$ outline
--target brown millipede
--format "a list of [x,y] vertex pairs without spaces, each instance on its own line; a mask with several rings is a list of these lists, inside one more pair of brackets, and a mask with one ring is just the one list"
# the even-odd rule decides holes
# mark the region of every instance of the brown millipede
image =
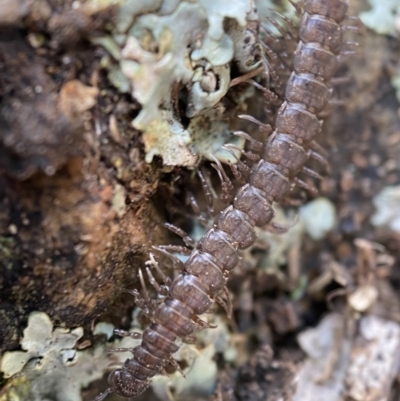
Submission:
[[[306,0],[304,7],[304,14],[300,25],[299,42],[294,56],[293,71],[286,85],[285,100],[278,110],[274,132],[262,145],[261,156],[245,174],[247,183],[239,188],[232,203],[217,215],[213,225],[193,248],[181,272],[172,282],[159,271],[164,283],[162,292],[167,295],[161,303],[150,302],[146,292],[132,291],[136,301],[153,323],[142,333],[142,344],[131,350],[133,357],[126,360],[123,366],[111,372],[108,381],[110,387],[95,399],[101,401],[111,392],[127,398],[137,396],[148,388],[154,375],[165,372],[164,368],[168,362],[179,368],[171,355],[179,349],[175,343],[176,337],[189,338],[195,330],[208,326],[197,317],[208,311],[214,301],[225,303],[219,294],[226,291],[227,276],[239,261],[238,251],[250,247],[256,239],[255,227],[270,223],[274,215],[271,202],[279,202],[287,195],[294,183],[310,190],[309,185],[297,178],[298,172],[314,173],[303,166],[310,157],[323,161],[323,157],[314,149],[313,141],[321,126],[318,115],[324,108],[330,96],[329,83],[336,71],[342,44],[342,24],[347,14],[347,2],[343,0]],[[223,182],[227,180],[221,165],[216,161],[215,166]],[[157,288],[154,278],[148,269],[149,278]],[[135,336],[135,334],[119,331],[124,336]]]

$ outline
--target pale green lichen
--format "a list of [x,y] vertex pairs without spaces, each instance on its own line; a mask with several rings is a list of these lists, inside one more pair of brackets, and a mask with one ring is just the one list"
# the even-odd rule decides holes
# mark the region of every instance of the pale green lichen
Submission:
[[39,312],[33,312],[29,315],[28,322],[28,326],[24,331],[24,335],[21,341],[21,347],[24,351],[5,352],[1,362],[0,371],[3,372],[5,377],[10,377],[21,371],[28,362],[34,359],[39,359],[53,357],[55,353],[65,364],[74,357],[75,351],[72,349],[83,334],[83,328],[77,328],[71,331],[63,328],[56,328],[53,332],[53,326],[51,320],[45,313]]
[[[146,161],[151,162],[154,156],[161,156],[165,165],[195,166],[201,157],[208,156],[211,149],[215,157],[235,163],[235,158],[218,149],[232,137],[227,124],[221,124],[224,132],[218,132],[218,124],[211,124],[209,131],[194,132],[193,127],[199,125],[191,119],[198,117],[207,117],[207,113],[219,103],[229,90],[231,65],[233,61],[242,73],[257,67],[253,52],[255,47],[255,30],[251,31],[250,26],[254,27],[258,20],[253,0],[233,0],[227,8],[225,0],[199,0],[193,1],[169,0],[155,0],[147,2],[138,2],[130,0],[119,0],[119,11],[116,26],[110,37],[97,38],[92,40],[109,50],[115,63],[110,58],[103,60],[102,65],[109,70],[109,80],[122,92],[130,91],[142,107],[138,115],[133,122],[134,127],[142,131],[146,154]],[[177,105],[184,87],[187,106],[183,116],[177,116]],[[208,145],[215,133],[219,138],[213,146]],[[189,120],[187,129],[182,123],[182,117]],[[242,146],[244,142],[236,140],[236,145]]]
[[371,6],[370,10],[360,13],[360,18],[366,26],[380,34],[394,34],[399,32],[400,28],[400,2],[397,0],[368,0]]
[[[346,372],[348,367],[351,348],[351,342],[349,336],[343,336],[345,320],[343,314],[335,313],[331,313],[323,318],[317,327],[301,332],[298,337],[298,341],[301,347],[308,356],[297,375],[297,385],[292,400],[295,401],[312,401],[316,400],[337,401],[342,400],[345,392]],[[333,354],[335,358],[335,363],[331,363],[329,358]],[[329,368],[329,379],[323,378]]]
[[221,40],[225,34],[224,31],[223,26],[225,18],[231,18],[236,20],[240,26],[245,26],[246,22],[247,14],[250,13],[253,7],[250,1],[246,0],[231,0],[228,7],[226,1],[227,0],[199,0],[199,3],[206,12],[209,26],[208,31],[208,37],[216,41]]
[[[5,400],[28,401],[45,401],[49,400],[66,401],[81,401],[81,389],[87,386],[93,381],[101,378],[110,362],[104,356],[104,345],[97,346],[84,351],[78,351],[74,349],[78,340],[83,336],[83,329],[79,327],[72,330],[58,327],[54,329],[51,320],[44,312],[32,312],[28,318],[28,326],[24,331],[24,335],[21,341],[21,347],[24,351],[6,352],[3,356],[0,369],[7,378],[11,377],[1,395]],[[97,332],[104,331],[105,327],[98,325]]]
[[332,230],[336,222],[336,212],[334,204],[327,198],[320,197],[302,206],[299,211],[301,221],[304,225],[305,230],[312,239],[316,240],[320,240],[324,238],[328,232]]
[[[145,145],[146,153],[145,161],[150,163],[155,155],[162,155],[164,164],[169,165],[184,165],[188,166],[196,164],[197,156],[191,152],[188,146],[191,143],[191,139],[189,134],[178,121],[172,118],[172,113],[169,111],[162,111],[161,115],[166,117],[161,119],[155,119],[145,126],[143,130],[143,141]],[[171,119],[167,117],[171,115]]]
[[[197,38],[206,28],[207,17],[204,11],[198,5],[182,2],[173,14],[165,16],[150,14],[144,15],[137,20],[130,30],[126,44],[122,51],[123,60],[130,60],[135,62],[127,65],[121,62],[122,71],[132,80],[133,96],[142,104],[143,108],[134,122],[135,127],[142,130],[145,125],[159,118],[159,107],[164,103],[163,107],[167,109],[171,102],[170,95],[174,82],[188,83],[193,75],[189,55],[190,50],[188,47],[195,43]],[[142,47],[140,41],[145,40],[149,33],[152,37],[148,40],[154,40],[158,47],[158,52],[145,51]]]
[[400,232],[400,186],[387,186],[380,191],[373,199],[373,203],[376,209],[376,211],[372,216],[370,220],[372,225],[378,227],[385,226],[394,231]]
[[212,160],[212,156],[216,157],[223,162],[235,164],[236,162],[235,155],[238,159],[240,155],[238,151],[234,151],[235,157],[227,151],[221,148],[226,143],[234,144],[241,150],[244,146],[245,141],[243,138],[233,135],[227,122],[222,120],[219,115],[219,111],[215,109],[211,109],[210,111],[192,119],[187,129],[191,139],[190,148],[192,152],[210,160]]
[[93,335],[106,335],[108,341],[112,336],[113,336],[114,326],[113,324],[106,322],[100,322],[98,323],[97,323],[93,331]]
[[[227,123],[218,118],[218,110],[212,109],[205,113],[192,119],[186,130],[180,123],[172,118],[167,117],[172,114],[166,111],[161,113],[165,118],[161,120],[154,120],[145,127],[143,131],[143,140],[147,152],[145,158],[146,162],[150,163],[154,156],[162,154],[164,164],[169,165],[182,165],[191,166],[197,163],[199,156],[212,160],[211,155],[226,163],[236,163],[235,157],[225,150],[220,148],[225,144],[229,143],[233,144],[243,149],[244,144],[244,139],[234,136]],[[237,157],[239,157],[239,152],[235,151]]]
[[[192,89],[189,96],[188,106],[186,112],[187,117],[191,118],[197,115],[202,111],[208,109],[219,102],[219,101],[228,91],[230,79],[230,69],[228,65],[224,65],[219,67],[215,67],[211,73],[207,76],[207,70],[200,66],[194,73],[192,80]],[[209,66],[209,67],[211,71],[211,66]]]

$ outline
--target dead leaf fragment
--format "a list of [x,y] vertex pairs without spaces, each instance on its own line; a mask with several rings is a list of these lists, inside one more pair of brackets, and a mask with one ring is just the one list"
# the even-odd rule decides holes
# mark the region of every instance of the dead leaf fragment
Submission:
[[96,88],[87,86],[77,80],[73,80],[68,82],[63,85],[60,91],[58,100],[58,104],[62,112],[68,117],[73,118],[82,113],[92,108],[96,103],[96,97],[100,91]]

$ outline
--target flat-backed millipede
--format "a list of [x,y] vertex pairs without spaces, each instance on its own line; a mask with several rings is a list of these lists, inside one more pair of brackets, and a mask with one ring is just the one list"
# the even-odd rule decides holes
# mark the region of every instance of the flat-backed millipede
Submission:
[[[109,388],[95,399],[101,401],[111,392],[127,398],[139,395],[149,387],[152,377],[164,371],[166,364],[171,363],[177,365],[171,355],[179,349],[175,342],[178,337],[187,338],[196,330],[205,326],[197,316],[208,311],[214,301],[222,301],[218,294],[226,290],[227,275],[239,262],[238,251],[250,247],[256,239],[255,226],[263,226],[271,222],[274,215],[271,202],[280,202],[289,192],[293,184],[308,186],[296,177],[300,171],[311,173],[303,167],[309,157],[320,158],[313,145],[314,138],[321,128],[321,124],[317,116],[324,108],[330,96],[329,83],[336,71],[342,46],[342,24],[347,15],[347,2],[343,0],[305,0],[304,13],[300,26],[299,41],[294,57],[293,71],[286,85],[285,100],[278,112],[275,125],[275,130],[263,145],[260,160],[248,169],[247,183],[239,188],[231,205],[220,212],[215,219],[213,225],[199,241],[184,264],[183,271],[170,283],[164,278],[163,294],[166,298],[160,303],[150,302],[138,292],[134,292],[137,302],[153,323],[143,332],[141,345],[131,350],[133,357],[127,360],[122,367],[112,371],[109,376]],[[118,331],[122,335],[133,337],[137,334]]]

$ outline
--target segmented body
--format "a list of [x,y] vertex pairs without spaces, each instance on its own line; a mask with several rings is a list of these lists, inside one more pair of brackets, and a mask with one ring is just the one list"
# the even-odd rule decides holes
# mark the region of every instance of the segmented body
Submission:
[[[271,221],[274,215],[271,202],[278,202],[287,195],[295,178],[308,159],[311,143],[321,127],[317,115],[327,104],[329,96],[329,81],[335,73],[342,44],[342,33],[341,24],[346,16],[347,4],[344,0],[306,0],[305,11],[300,28],[300,39],[294,58],[294,68],[286,87],[285,100],[278,112],[275,130],[263,146],[262,157],[251,169],[247,183],[239,189],[232,204],[216,216],[213,227],[205,233],[184,265],[184,270],[171,284],[166,299],[156,307],[152,316],[153,324],[143,332],[141,345],[132,351],[134,356],[126,361],[122,368],[111,371],[109,378],[110,387],[106,393],[114,392],[126,398],[137,396],[149,387],[151,378],[161,372],[178,348],[175,343],[176,337],[186,338],[199,328],[197,316],[209,310],[216,295],[225,288],[228,274],[239,263],[238,251],[252,245],[256,238],[255,227],[265,225]],[[96,399],[104,399],[105,393]]]

